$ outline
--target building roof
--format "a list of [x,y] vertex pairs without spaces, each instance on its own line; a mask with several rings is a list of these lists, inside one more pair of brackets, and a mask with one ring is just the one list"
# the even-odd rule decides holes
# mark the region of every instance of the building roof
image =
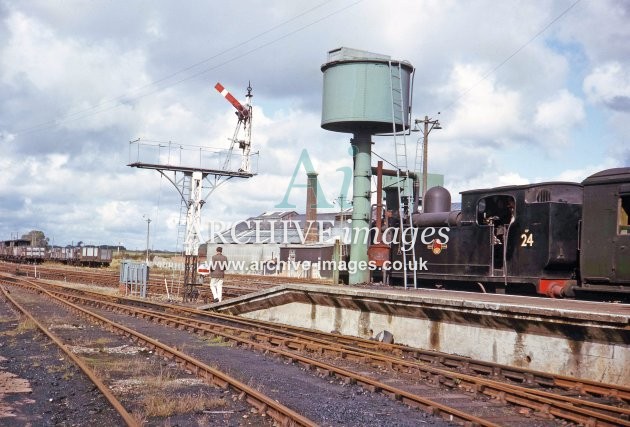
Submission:
[[[209,243],[216,244],[247,244],[256,243],[299,244],[304,243],[307,231],[306,214],[299,214],[294,211],[269,211],[242,221],[238,222],[233,226],[213,238]],[[351,227],[347,221],[340,222],[340,213],[318,213],[316,227],[322,226],[324,230],[328,230],[325,236],[326,240],[334,240],[335,236],[341,234],[333,232],[334,228],[341,229]],[[344,219],[350,218],[350,214],[346,210],[342,214]]]

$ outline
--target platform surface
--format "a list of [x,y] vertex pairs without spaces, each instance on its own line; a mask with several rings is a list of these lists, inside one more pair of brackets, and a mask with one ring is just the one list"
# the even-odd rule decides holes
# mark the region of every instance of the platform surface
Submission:
[[[298,284],[285,284],[225,301],[220,304],[204,305],[201,309],[211,308],[236,314],[244,313],[251,309],[259,310],[262,304],[268,306],[279,301],[272,302],[273,297],[282,294],[298,294],[306,292],[314,297],[328,295],[332,298],[336,296],[346,299],[350,297],[398,304],[408,303],[439,307],[461,308],[519,314],[564,317],[568,319],[606,322],[630,325],[630,305],[611,303],[510,295],[427,289],[411,289],[393,288]],[[267,303],[262,303],[267,298],[271,300]],[[253,307],[247,307],[251,303]]]

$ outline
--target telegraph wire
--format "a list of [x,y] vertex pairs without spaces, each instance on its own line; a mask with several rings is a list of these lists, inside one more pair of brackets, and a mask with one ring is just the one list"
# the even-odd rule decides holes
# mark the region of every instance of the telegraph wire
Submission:
[[[102,101],[90,107],[73,113],[67,114],[61,122],[62,123],[72,117],[96,110],[98,108],[114,102],[118,102],[130,99],[128,93],[137,93],[144,89],[154,86],[186,71],[190,70],[208,62],[250,42],[279,28],[317,9],[335,0],[328,0],[312,8],[274,26],[269,29],[255,35],[244,41],[230,47],[212,56],[156,80],[139,87],[131,90],[127,93],[119,96]],[[32,130],[36,131],[38,127],[58,124],[58,120],[51,120],[18,132],[19,133],[26,133]],[[170,87],[167,85],[160,88],[163,89]]]
[[506,58],[494,67],[486,72],[482,77],[482,78],[461,93],[458,97],[445,107],[440,110],[442,111],[448,110],[452,107],[469,93],[476,87],[497,71],[500,68],[508,62],[541,35],[553,25],[562,18],[579,3],[581,2],[581,0],[577,0],[573,3],[533,36],[525,43],[518,48]]
[[394,164],[380,155],[374,151],[372,149],[372,154],[373,154],[385,162],[390,165],[395,169],[398,169],[398,167]]
[[[146,93],[133,96],[126,94],[103,101],[93,106],[80,111],[65,115],[62,119],[44,122],[15,132],[16,135],[36,132],[65,123],[71,122],[119,108],[125,104],[121,101],[136,101],[159,92],[165,89],[182,83],[226,65],[252,53],[276,43],[323,21],[360,3],[365,0],[357,0],[352,3],[285,34],[209,68],[204,69],[189,76],[168,84],[160,86]],[[237,48],[245,45],[321,7],[335,0],[328,0],[318,5],[266,30],[212,56],[164,77],[140,87],[131,90],[132,93],[154,86],[184,72],[204,64]],[[100,107],[114,102],[117,103],[109,107],[98,109]]]
[[[272,32],[277,29],[282,27],[315,10],[335,0],[328,0],[301,13],[266,30],[255,35],[244,41],[240,42],[196,63],[179,70],[134,90],[135,92],[155,85],[171,78],[184,72],[192,69],[204,64],[225,54],[232,50],[245,45],[254,40]],[[124,95],[113,99],[112,101],[120,100],[125,98]]]

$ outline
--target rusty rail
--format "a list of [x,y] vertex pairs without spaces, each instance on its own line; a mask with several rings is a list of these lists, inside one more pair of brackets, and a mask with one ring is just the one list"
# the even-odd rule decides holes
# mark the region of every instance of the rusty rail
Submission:
[[[155,320],[160,316],[165,323],[186,322],[185,328],[203,328],[205,332],[222,336],[227,339],[237,340],[246,345],[261,345],[245,339],[241,336],[253,338],[278,346],[302,350],[315,344],[305,344],[303,340],[307,338],[327,352],[334,352],[349,358],[376,362],[400,369],[415,369],[435,378],[440,382],[464,382],[470,385],[474,391],[481,392],[496,398],[580,423],[600,425],[630,425],[626,420],[600,413],[593,410],[604,410],[627,418],[630,414],[627,409],[591,402],[575,398],[471,376],[434,367],[428,367],[422,363],[384,355],[365,347],[393,348],[395,353],[401,353],[400,346],[389,345],[353,338],[351,340],[335,334],[335,344],[331,345],[330,341],[305,335],[304,331],[311,335],[313,331],[277,325],[269,326],[267,322],[256,322],[215,313],[210,313],[192,309],[180,308],[187,313],[219,318],[258,328],[263,324],[265,328],[271,329],[276,333],[291,334],[297,339],[281,338],[268,334],[223,325],[215,326],[221,330],[210,330],[207,322],[139,309],[132,310],[127,307],[117,305],[119,309],[137,313]],[[584,385],[598,394],[624,398],[624,387],[612,386],[622,391],[610,392],[610,385],[593,383]],[[531,373],[549,375],[521,369],[523,375],[531,381]],[[178,308],[161,304],[153,303],[147,305],[159,306],[164,309],[173,310]],[[461,357],[468,365],[480,362]],[[441,359],[451,356],[433,352]],[[105,298],[118,301],[125,300],[116,297]],[[291,353],[283,356],[295,359],[295,355]],[[571,379],[582,384],[589,382],[576,379]],[[369,383],[357,379],[357,381],[372,387]],[[228,328],[233,330],[231,335],[225,332]],[[384,391],[398,397],[399,393]],[[87,298],[74,296],[89,303]],[[346,340],[352,344],[340,342]],[[102,303],[100,300],[91,303]],[[419,351],[412,348],[413,353]]]
[[[119,304],[91,299],[76,295],[69,295],[58,292],[50,292],[40,288],[51,297],[87,314],[98,321],[98,323],[107,324],[109,320],[63,299],[68,298],[75,301],[79,300],[83,303],[90,306],[99,306],[134,314],[160,323],[190,331],[194,329],[202,335],[208,334],[219,335],[226,339],[237,340],[243,345],[258,348],[284,357],[296,363],[311,367],[327,374],[345,378],[350,383],[356,383],[373,392],[379,392],[385,394],[410,406],[421,409],[433,415],[440,415],[448,420],[458,419],[470,425],[495,427],[497,424],[443,404],[389,385],[366,376],[362,375],[322,362],[280,349],[277,346],[258,342],[242,337],[237,337],[196,325],[196,321],[162,313],[150,312],[144,309],[135,308]],[[158,348],[164,344],[143,336],[142,341],[151,348]],[[134,331],[127,331],[127,328],[121,325],[116,326],[124,331],[125,336],[129,333],[138,334]],[[29,282],[30,287],[35,289],[39,288],[37,284]],[[247,335],[251,335],[251,331],[242,331]],[[193,371],[195,366],[186,366]],[[173,349],[171,353],[180,353]],[[181,354],[184,359],[189,357]],[[54,295],[58,293],[63,296]]]
[[[248,345],[255,345],[250,340],[242,337],[255,338],[259,342],[273,344],[287,349],[319,351],[363,362],[375,362],[379,366],[385,365],[400,371],[414,369],[434,378],[439,382],[452,381],[452,385],[466,383],[476,392],[485,394],[494,398],[546,413],[578,423],[591,424],[594,420],[600,425],[630,425],[627,421],[619,417],[630,417],[630,410],[539,390],[514,385],[438,368],[420,363],[365,350],[359,351],[334,343],[317,341],[305,336],[298,336],[294,339],[279,337],[275,335],[224,325],[217,325],[202,321],[164,313],[157,314],[148,310],[128,308],[124,306],[120,309],[138,313],[151,320],[162,319],[166,324],[176,322],[189,328],[196,328]],[[612,416],[594,411],[597,410],[607,411],[618,415]],[[281,355],[291,358],[296,357],[287,355],[280,349]],[[287,333],[281,327],[274,332]],[[229,318],[234,322],[241,322],[242,319]],[[255,322],[245,321],[242,323],[255,324]],[[311,343],[305,343],[305,338],[309,339]]]
[[[527,384],[536,384],[547,387],[556,386],[565,389],[615,398],[630,402],[630,387],[603,383],[590,380],[555,374],[472,359],[466,357],[408,347],[403,345],[382,343],[361,338],[338,335],[334,335],[334,342],[356,350],[375,352],[389,355],[393,354],[404,360],[414,359],[421,362],[438,363],[448,368],[461,368],[481,374],[495,376],[500,376]],[[309,329],[260,321],[252,321],[231,315],[188,308],[135,299],[104,295],[100,293],[63,287],[69,292],[92,295],[96,298],[105,298],[111,301],[125,304],[130,300],[135,305],[151,306],[167,311],[177,311],[200,316],[221,319],[255,327],[264,327],[275,332],[304,336],[330,343],[330,334],[317,332]]]
[[125,408],[109,389],[82,360],[69,350],[61,340],[55,335],[48,331],[49,330],[33,317],[31,313],[23,307],[8,294],[4,287],[0,287],[0,289],[5,299],[9,302],[21,313],[33,322],[41,332],[47,336],[52,341],[67,355],[98,389],[122,418],[128,426],[135,427],[140,425]]
[[[347,371],[281,350],[276,347],[299,350],[314,350],[316,345],[318,351],[337,354],[343,357],[368,362],[377,362],[399,370],[414,369],[436,378],[440,382],[451,381],[455,384],[463,382],[470,385],[472,390],[489,395],[494,398],[579,423],[602,425],[630,425],[621,417],[630,415],[629,410],[551,393],[449,371],[365,350],[349,349],[340,344],[331,345],[302,335],[295,339],[288,338],[226,325],[218,325],[170,314],[156,312],[108,302],[109,307],[134,315],[172,326],[177,325],[186,329],[195,329],[203,334],[209,333],[250,346],[255,346],[267,351],[271,351],[297,362],[316,367],[360,383],[368,388],[382,391],[406,402],[412,402],[411,397],[388,386],[372,382],[369,378],[357,376]],[[89,305],[103,305],[101,301],[74,295],[69,298],[80,300]],[[233,322],[244,323],[258,327],[257,322],[247,321],[225,315],[218,315]],[[436,409],[446,411],[437,405],[417,400],[416,403],[432,411]],[[603,410],[618,414],[619,418],[594,411]],[[287,334],[286,328],[276,328],[276,332]],[[305,337],[310,340],[310,345],[304,342]],[[459,419],[462,414],[456,414]]]
[[[207,382],[222,388],[230,387],[246,396],[246,401],[260,413],[266,414],[283,425],[290,425],[312,427],[317,425],[312,421],[254,389],[220,371],[215,369],[192,357],[145,335],[110,320],[63,299],[34,283],[29,281],[20,281],[28,283],[27,287],[40,291],[55,301],[69,308],[79,314],[107,328],[120,335],[124,336],[149,347],[159,355],[175,360],[185,368],[195,373]],[[15,285],[19,284],[16,280]]]

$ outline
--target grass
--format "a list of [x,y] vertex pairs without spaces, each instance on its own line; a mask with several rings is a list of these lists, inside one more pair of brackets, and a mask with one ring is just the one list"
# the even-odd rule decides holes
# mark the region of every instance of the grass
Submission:
[[220,409],[226,407],[227,401],[221,397],[210,397],[206,392],[200,391],[183,392],[175,394],[172,388],[181,386],[177,380],[181,377],[177,374],[179,367],[166,366],[162,361],[143,358],[117,358],[93,356],[83,358],[92,368],[98,377],[105,379],[118,377],[117,372],[124,373],[124,377],[139,379],[140,385],[134,384],[132,393],[140,395],[141,410],[133,413],[135,418],[144,425],[151,418],[165,418],[179,414],[198,413],[210,409]]
[[92,339],[88,337],[80,337],[74,341],[74,345],[88,347],[97,349],[101,351],[114,341],[116,340],[116,338],[110,337],[101,337],[96,339]]
[[67,360],[67,355],[60,351],[59,354],[59,359],[64,358],[59,364],[55,365],[48,365],[47,369],[46,369],[48,373],[63,373],[62,378],[65,380],[69,379],[73,377],[75,373],[75,365]]
[[123,357],[82,357],[85,362],[96,372],[123,372],[132,377],[137,377],[142,375],[151,365],[150,361],[136,357],[131,359]]
[[148,422],[145,416],[139,412],[137,411],[135,411],[131,413],[132,418],[134,419],[137,425],[142,426],[147,425],[147,421]]
[[161,365],[159,374],[146,377],[141,379],[150,388],[161,389],[167,386],[169,382],[173,381],[175,379],[173,375],[171,370],[167,369],[166,372],[163,369]]
[[[179,378],[174,369],[163,366],[160,362],[158,367],[155,362],[150,362],[146,360],[105,360],[91,359],[90,363],[96,366],[94,369],[99,371],[99,377],[106,369],[110,374],[114,371],[124,371],[127,378],[137,378],[143,385],[138,389],[142,392],[143,417],[166,417],[177,414],[200,412],[205,409],[225,407],[226,401],[221,398],[211,398],[201,393],[187,393],[175,395],[171,392],[164,391]],[[154,370],[155,374],[147,373]]]
[[223,337],[219,336],[214,336],[210,337],[204,337],[203,340],[206,341],[209,346],[221,346],[228,347],[232,345],[229,341],[225,341]]
[[96,284],[91,284],[71,283],[73,284],[69,287],[81,290],[94,291],[107,295],[116,295],[118,292],[118,287],[114,288]]
[[173,396],[173,395],[162,393],[149,395],[144,397],[143,404],[146,416],[151,417],[167,417],[178,414],[193,413],[200,412],[207,409],[213,409],[225,407],[227,403],[223,398],[211,398],[202,394],[186,394]]
[[7,330],[0,334],[0,336],[5,335],[3,336],[14,337],[20,335],[26,332],[33,331],[37,329],[37,327],[33,321],[29,318],[25,317],[21,317],[16,327],[12,330]]
[[106,347],[114,341],[114,338],[109,337],[101,337],[94,340],[90,339],[83,339],[79,338],[79,339],[75,341],[75,345],[83,345],[87,347],[98,349],[99,351],[103,351]]
[[29,318],[22,318],[18,324],[16,331],[19,333],[23,333],[28,331],[32,331],[37,329],[37,327],[34,321]]
[[112,338],[104,337],[100,337],[93,341],[92,342],[93,345],[101,347],[105,347],[106,344],[110,344],[110,343],[115,340]]
[[118,270],[120,269],[121,261],[120,259],[112,259],[112,260],[109,267],[111,269]]

